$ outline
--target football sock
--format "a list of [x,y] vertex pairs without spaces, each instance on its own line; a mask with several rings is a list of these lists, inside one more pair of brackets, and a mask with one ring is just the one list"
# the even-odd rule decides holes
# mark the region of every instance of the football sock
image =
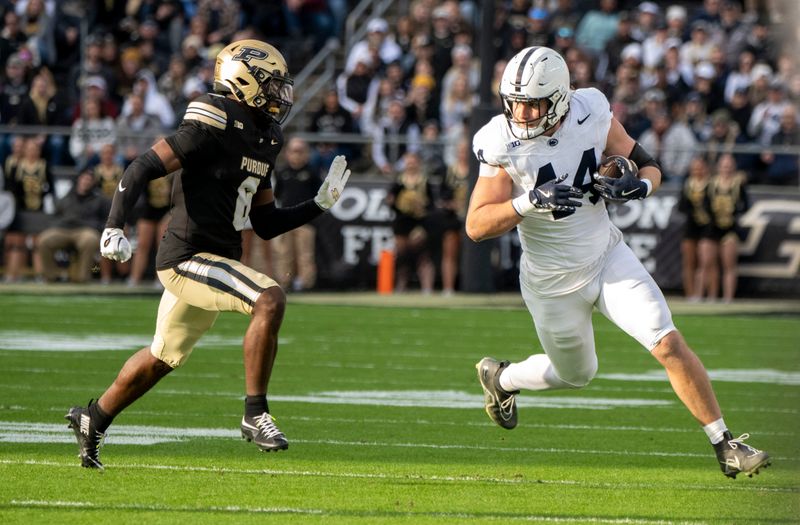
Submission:
[[707,435],[712,445],[722,442],[728,429],[724,422],[723,417],[704,426],[703,429]]
[[90,403],[87,408],[93,425],[98,432],[104,433],[113,421],[114,417],[107,414],[100,408],[98,402]]
[[254,417],[259,416],[265,412],[269,412],[266,394],[262,394],[258,395],[247,395],[245,401],[245,416],[250,417]]
[[499,379],[500,387],[510,393],[521,389],[536,390],[546,390],[564,388],[573,388],[569,384],[563,381],[557,376],[550,360],[545,354],[534,354],[523,362],[510,364],[501,374]]

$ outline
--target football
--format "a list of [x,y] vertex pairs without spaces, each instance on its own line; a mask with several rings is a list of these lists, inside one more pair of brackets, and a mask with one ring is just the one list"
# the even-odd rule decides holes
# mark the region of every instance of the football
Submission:
[[598,175],[615,179],[622,177],[625,172],[629,171],[638,177],[638,168],[633,161],[625,157],[618,155],[611,155],[604,160],[598,169]]

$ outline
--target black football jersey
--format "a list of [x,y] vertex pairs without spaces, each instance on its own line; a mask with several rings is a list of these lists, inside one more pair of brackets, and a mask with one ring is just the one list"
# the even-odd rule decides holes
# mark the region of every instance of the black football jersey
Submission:
[[284,142],[280,126],[269,118],[220,95],[206,94],[191,102],[177,131],[166,140],[180,161],[183,169],[176,175],[172,191],[172,216],[165,236],[159,246],[156,261],[158,270],[172,267],[199,252],[206,252],[237,260],[241,257],[241,234],[249,215],[252,197],[257,191],[270,188],[270,179],[276,158]]

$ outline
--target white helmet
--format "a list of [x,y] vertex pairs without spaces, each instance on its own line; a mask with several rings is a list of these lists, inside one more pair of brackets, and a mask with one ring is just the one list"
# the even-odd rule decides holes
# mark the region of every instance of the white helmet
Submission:
[[[503,104],[503,111],[513,135],[521,139],[532,139],[546,132],[555,126],[568,111],[570,96],[570,77],[566,63],[559,53],[547,47],[528,47],[516,54],[507,64],[500,83],[499,94]],[[515,121],[513,117],[513,102],[531,103],[543,99],[547,102],[547,112],[540,118],[526,122]]]

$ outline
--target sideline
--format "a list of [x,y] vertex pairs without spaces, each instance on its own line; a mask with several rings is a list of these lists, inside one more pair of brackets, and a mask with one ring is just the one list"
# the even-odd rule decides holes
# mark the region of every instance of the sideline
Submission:
[[[524,304],[519,292],[507,292],[492,294],[472,294],[458,293],[445,297],[441,293],[423,294],[417,292],[383,295],[373,292],[317,292],[287,293],[289,304],[424,308],[459,308],[524,309]],[[769,314],[800,315],[800,300],[778,299],[739,299],[730,304],[720,303],[692,303],[679,296],[666,296],[674,315],[760,315]],[[148,297],[159,297],[161,290],[152,286],[129,287],[123,284],[102,285],[96,284],[57,284],[24,283],[20,284],[0,284],[0,295],[82,295]]]

